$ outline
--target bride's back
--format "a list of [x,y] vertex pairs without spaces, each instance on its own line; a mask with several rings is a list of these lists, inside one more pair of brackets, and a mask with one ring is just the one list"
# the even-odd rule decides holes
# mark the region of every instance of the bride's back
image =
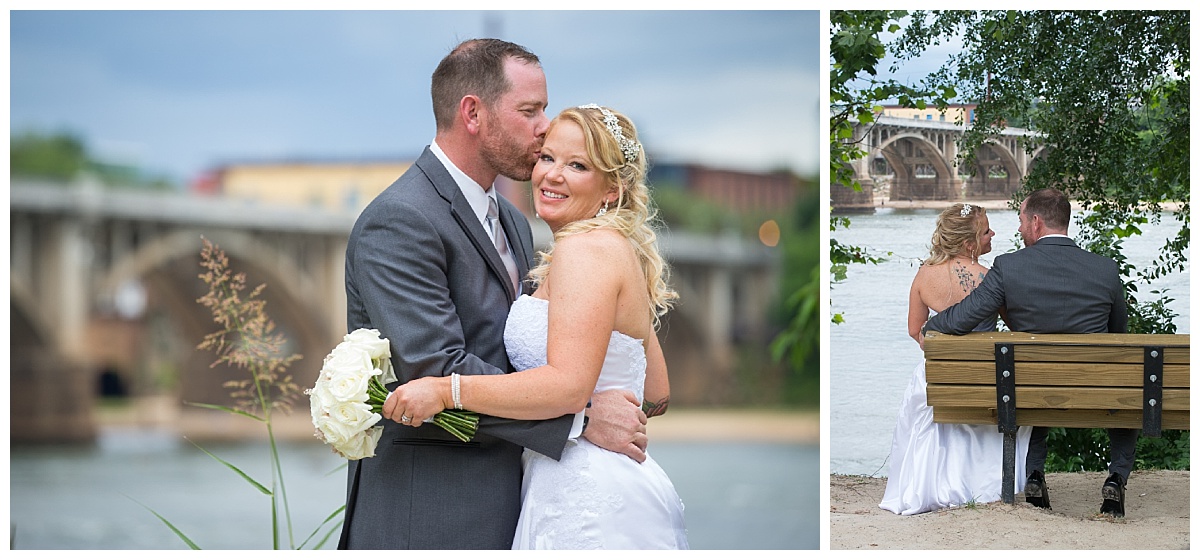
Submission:
[[922,265],[915,279],[913,288],[919,295],[921,304],[938,313],[959,302],[981,283],[988,269],[976,262],[964,261],[957,259],[934,265]]

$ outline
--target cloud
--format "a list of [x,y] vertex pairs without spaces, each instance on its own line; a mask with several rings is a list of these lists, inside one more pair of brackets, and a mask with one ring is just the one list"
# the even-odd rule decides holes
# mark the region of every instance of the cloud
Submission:
[[433,135],[428,79],[440,58],[460,40],[492,33],[529,47],[540,55],[547,73],[552,110],[589,101],[608,104],[627,112],[641,127],[647,147],[677,160],[754,169],[788,166],[805,173],[817,168],[819,35],[816,12],[596,12],[576,11],[554,12],[337,12],[13,12],[10,16],[10,129],[73,130],[89,144],[143,160],[137,163],[187,181],[206,168],[228,160],[288,157],[415,157]]

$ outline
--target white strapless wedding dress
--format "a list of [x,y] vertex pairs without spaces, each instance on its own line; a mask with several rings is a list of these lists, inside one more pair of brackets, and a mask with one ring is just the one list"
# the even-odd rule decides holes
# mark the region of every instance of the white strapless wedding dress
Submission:
[[[902,401],[893,437],[890,459],[890,471],[880,508],[902,515],[916,514],[969,503],[986,503],[1000,500],[1002,487],[1003,436],[994,425],[940,424],[933,422],[933,410],[927,405],[925,364],[923,359],[915,368]],[[1025,464],[1031,427],[1018,427],[1013,495],[1022,495],[1026,478]],[[994,319],[991,328],[978,330],[994,330]]]
[[[560,462],[526,449],[523,456],[522,508],[512,549],[688,549],[683,513],[684,507],[667,475],[650,456],[641,464],[626,456],[605,450],[581,438],[567,442]],[[523,294],[511,307],[505,331],[505,344],[512,365],[520,371],[547,364],[548,302]],[[646,359],[642,341],[613,331],[595,391],[622,389],[633,391],[640,401],[643,397],[646,366]]]

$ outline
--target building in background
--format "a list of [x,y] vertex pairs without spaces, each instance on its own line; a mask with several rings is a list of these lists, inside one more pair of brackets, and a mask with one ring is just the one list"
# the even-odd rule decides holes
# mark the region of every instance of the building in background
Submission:
[[949,104],[945,112],[939,111],[935,106],[929,105],[924,109],[908,108],[897,105],[884,105],[881,115],[891,117],[957,123],[969,123],[974,122],[976,109],[979,104]]
[[214,195],[266,205],[310,207],[357,212],[390,185],[412,165],[412,160],[382,160],[292,160],[233,163],[215,169],[192,183],[191,190],[196,193]]

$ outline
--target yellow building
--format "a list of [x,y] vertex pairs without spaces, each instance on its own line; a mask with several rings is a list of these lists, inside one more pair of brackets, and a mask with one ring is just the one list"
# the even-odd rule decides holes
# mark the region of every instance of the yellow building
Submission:
[[310,161],[247,163],[229,165],[218,170],[211,176],[195,185],[196,190],[269,205],[324,207],[333,210],[359,210],[390,185],[411,166],[412,161]]
[[954,123],[969,123],[974,121],[977,104],[950,104],[945,112],[941,112],[934,106],[930,105],[924,109],[908,108],[895,105],[883,106],[882,116]]

